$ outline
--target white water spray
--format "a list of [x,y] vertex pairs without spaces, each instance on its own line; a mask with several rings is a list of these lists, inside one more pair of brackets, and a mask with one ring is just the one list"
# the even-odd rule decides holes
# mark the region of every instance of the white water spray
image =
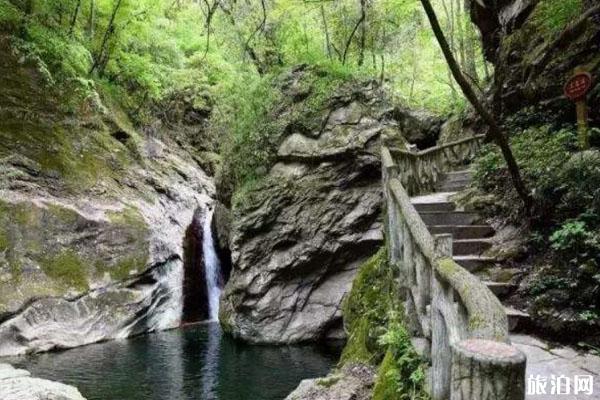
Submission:
[[213,210],[208,210],[203,226],[202,247],[204,257],[205,275],[207,287],[209,306],[209,316],[210,320],[218,320],[219,308],[219,300],[221,292],[221,288],[219,285],[219,278],[221,271],[219,260],[217,256],[212,234],[211,225],[213,214]]

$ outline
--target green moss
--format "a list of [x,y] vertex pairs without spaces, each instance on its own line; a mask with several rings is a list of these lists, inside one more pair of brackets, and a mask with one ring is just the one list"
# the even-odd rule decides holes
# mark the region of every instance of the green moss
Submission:
[[317,380],[317,385],[327,388],[331,387],[341,380],[341,376],[339,375],[331,375],[324,378],[321,378]]
[[10,244],[9,240],[8,235],[7,233],[1,230],[0,231],[0,252],[2,252],[8,249]]
[[344,323],[349,334],[349,338],[340,360],[340,366],[352,362],[364,362],[376,365],[380,362],[384,355],[386,349],[378,344],[378,337],[385,332],[390,312],[396,311],[400,309],[398,289],[395,284],[394,270],[387,264],[387,252],[383,247],[378,253],[362,265],[355,279],[351,290],[344,302],[343,309]]
[[79,214],[74,210],[57,205],[53,204],[49,204],[47,207],[48,211],[52,216],[54,218],[63,223],[67,225],[71,225],[76,224],[79,219]]
[[388,350],[378,370],[376,383],[373,392],[372,400],[393,400],[400,399],[398,391],[397,378],[399,375],[395,365],[395,358],[392,351]]
[[368,318],[361,318],[355,323],[356,325],[351,332],[345,347],[344,348],[340,360],[340,366],[352,362],[371,364],[376,356],[376,352],[368,349],[370,340],[369,336],[370,326]]
[[58,254],[44,259],[40,261],[40,265],[45,274],[51,278],[56,280],[69,287],[73,287],[79,290],[84,290],[88,289],[88,284],[86,268],[83,262],[75,252],[70,250],[66,250]]
[[146,223],[143,217],[140,213],[138,209],[132,206],[129,206],[120,211],[110,211],[106,213],[111,223],[128,227],[133,228],[139,231],[146,231],[148,228]]
[[400,301],[399,288],[397,284],[396,268],[388,265],[386,248],[382,248],[375,256],[362,265],[346,300],[343,305],[344,322],[349,333],[348,341],[341,356],[340,365],[355,363],[379,365],[379,372],[373,395],[374,400],[425,399],[423,363],[413,347],[404,322],[404,311]]
[[119,260],[113,266],[102,261],[97,261],[95,265],[96,274],[102,275],[107,272],[113,280],[121,281],[130,277],[132,273],[139,272],[143,270],[146,264],[147,258],[147,253],[144,251],[140,254]]

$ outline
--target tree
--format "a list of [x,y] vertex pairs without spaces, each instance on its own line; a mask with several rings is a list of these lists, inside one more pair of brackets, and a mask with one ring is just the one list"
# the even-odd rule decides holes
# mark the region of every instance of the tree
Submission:
[[117,0],[113,10],[101,44],[98,53],[95,58],[94,62],[89,72],[91,74],[99,67],[104,64],[108,61],[108,55],[106,55],[108,43],[111,36],[115,30],[115,22],[117,14],[122,4],[122,0]]
[[430,0],[421,0],[424,9],[436,38],[439,44],[454,78],[460,87],[465,96],[488,126],[489,128],[489,133],[493,140],[500,148],[507,165],[514,186],[519,196],[523,202],[526,213],[530,216],[532,205],[532,198],[522,179],[519,167],[515,159],[506,136],[500,127],[495,118],[486,108],[480,100],[472,87],[463,74],[457,62],[442,30]]

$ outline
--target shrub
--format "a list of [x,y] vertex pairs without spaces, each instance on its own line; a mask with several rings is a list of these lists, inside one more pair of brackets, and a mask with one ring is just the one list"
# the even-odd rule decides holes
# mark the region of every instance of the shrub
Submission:
[[380,337],[378,341],[380,345],[388,349],[380,367],[373,394],[373,400],[411,400],[428,399],[424,389],[425,383],[424,363],[412,345],[410,336],[403,324],[400,315],[392,312],[386,333]]
[[600,217],[600,151],[596,150],[589,150],[582,152],[572,154],[566,163],[562,167],[556,183],[560,186],[563,192],[559,208],[562,212],[572,217],[582,212],[586,212],[590,218],[592,213]]
[[[527,186],[531,190],[538,218],[546,221],[554,216],[565,192],[572,183],[564,180],[563,171],[575,147],[576,139],[575,133],[569,129],[553,130],[551,126],[529,128],[514,136],[510,142],[517,162],[520,166],[523,177]],[[505,162],[497,146],[486,145],[475,163],[474,182],[482,191],[496,193],[505,213],[515,221],[521,221],[520,208],[513,206],[520,203],[515,191]]]

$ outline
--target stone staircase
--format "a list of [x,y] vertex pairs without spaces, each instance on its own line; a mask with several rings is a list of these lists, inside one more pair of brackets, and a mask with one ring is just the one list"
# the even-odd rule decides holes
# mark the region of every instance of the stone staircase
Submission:
[[[492,247],[492,241],[495,231],[489,224],[485,223],[478,213],[459,209],[455,203],[451,200],[454,195],[468,186],[472,177],[471,171],[467,169],[447,173],[439,180],[434,193],[428,195],[413,197],[411,201],[432,234],[449,233],[453,235],[453,259],[461,266],[480,278],[497,297],[502,301],[512,294],[517,289],[516,285],[501,279],[494,280],[494,276],[503,275],[491,272],[502,268],[502,264],[494,258],[486,255],[486,251]],[[509,320],[509,327],[512,332],[516,331],[527,325],[529,318],[527,314],[506,306],[506,310]]]

